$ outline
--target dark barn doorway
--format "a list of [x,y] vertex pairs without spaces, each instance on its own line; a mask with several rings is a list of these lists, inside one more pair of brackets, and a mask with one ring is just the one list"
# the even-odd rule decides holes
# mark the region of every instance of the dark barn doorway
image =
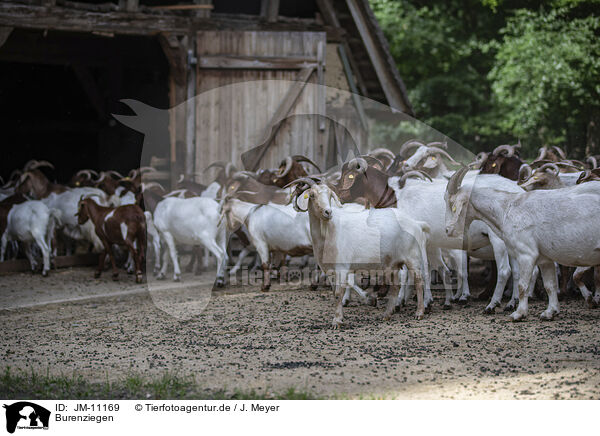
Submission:
[[[20,168],[30,159],[43,159],[52,162],[56,168],[49,176],[63,184],[79,169],[107,170],[112,169],[126,174],[129,170],[147,162],[141,162],[143,135],[117,122],[110,114],[133,114],[128,107],[118,101],[126,98],[139,100],[156,108],[168,108],[168,64],[157,39],[151,37],[98,35],[77,33],[15,29],[0,50],[0,130],[2,134],[2,158],[0,162],[0,175],[5,178],[15,169]],[[167,158],[168,146],[162,148],[162,152]]]

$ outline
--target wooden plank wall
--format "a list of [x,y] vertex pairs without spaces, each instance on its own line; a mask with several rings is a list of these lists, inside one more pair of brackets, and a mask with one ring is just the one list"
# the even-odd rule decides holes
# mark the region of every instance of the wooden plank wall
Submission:
[[[233,162],[241,169],[240,155],[244,152],[263,142],[267,125],[290,87],[288,80],[294,80],[299,70],[291,69],[267,69],[203,68],[199,67],[197,73],[196,148],[195,168],[196,180],[200,182],[209,182],[209,177],[202,174],[202,170],[212,162],[220,160]],[[325,48],[326,36],[324,32],[226,31],[199,31],[197,37],[198,64],[202,66],[202,56],[290,57],[317,60],[319,42]],[[325,162],[326,131],[320,130],[315,116],[293,116],[287,120],[277,134],[273,143],[261,161],[261,167],[276,167],[284,157],[293,154],[304,154],[322,166]],[[321,99],[326,98],[307,86],[290,113],[314,113]],[[317,83],[318,78],[315,70],[308,82]],[[266,80],[249,85],[242,82]]]

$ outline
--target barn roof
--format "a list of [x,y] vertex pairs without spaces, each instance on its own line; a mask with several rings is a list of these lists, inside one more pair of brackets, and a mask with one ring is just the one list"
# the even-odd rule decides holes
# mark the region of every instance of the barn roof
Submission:
[[[26,0],[0,1],[0,30],[14,27],[84,32],[90,32],[101,35],[124,34],[154,35],[161,33],[187,34],[192,30],[233,28],[240,29],[306,30],[327,32],[328,41],[341,43],[344,47],[360,93],[408,114],[414,115],[405,87],[390,52],[387,41],[369,5],[367,0],[193,0],[124,0],[111,3],[104,0],[81,0],[77,2],[62,0],[47,0],[43,6]],[[181,2],[198,9],[181,9]],[[157,6],[164,6],[176,9],[158,9]]]

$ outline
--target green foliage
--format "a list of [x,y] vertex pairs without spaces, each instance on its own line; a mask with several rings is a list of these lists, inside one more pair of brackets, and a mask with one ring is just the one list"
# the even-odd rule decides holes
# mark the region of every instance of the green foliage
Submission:
[[[538,13],[526,10],[517,10],[503,30],[504,38],[499,44],[495,64],[489,74],[495,96],[504,116],[500,121],[500,126],[504,131],[511,132],[516,136],[525,137],[538,144],[562,145],[568,142],[569,136],[576,136],[585,147],[585,127],[593,112],[600,110],[600,44],[598,38],[600,19],[594,16],[582,18],[570,18],[567,8]],[[580,154],[585,150],[579,147]]]
[[[411,0],[371,0],[372,7],[390,44],[391,51],[407,87],[411,102],[419,119],[475,152],[521,138],[527,154],[533,154],[540,144],[559,144],[581,154],[583,145],[590,142],[588,124],[598,113],[599,76],[598,0],[556,0],[552,2],[504,0],[429,1]],[[391,138],[396,134],[392,127],[377,132],[381,136]]]

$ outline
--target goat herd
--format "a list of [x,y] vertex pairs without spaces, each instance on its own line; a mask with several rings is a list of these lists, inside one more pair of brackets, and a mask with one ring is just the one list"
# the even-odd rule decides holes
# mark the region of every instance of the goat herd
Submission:
[[[413,290],[417,298],[416,318],[422,318],[433,302],[430,273],[434,270],[445,286],[445,310],[454,300],[466,301],[470,296],[468,278],[468,257],[494,261],[497,269],[495,288],[485,313],[493,313],[501,301],[512,274],[511,297],[505,308],[515,321],[523,319],[539,272],[548,296],[548,306],[540,318],[549,320],[559,313],[558,295],[571,277],[590,307],[600,304],[600,272],[593,268],[600,263],[600,245],[595,235],[600,234],[600,169],[595,155],[583,162],[568,159],[559,147],[543,147],[533,163],[524,163],[519,156],[520,144],[499,146],[490,153],[481,153],[467,167],[452,159],[443,142],[425,144],[414,140],[405,143],[396,154],[382,147],[324,172],[304,156],[287,157],[278,168],[253,172],[237,170],[231,163],[214,162],[204,171],[214,171],[214,181],[207,186],[180,177],[176,190],[168,193],[159,183],[142,181],[151,167],[136,168],[125,177],[114,171],[80,170],[66,186],[51,182],[41,168],[54,168],[50,162],[30,160],[21,171],[16,169],[0,190],[1,261],[23,250],[35,272],[39,250],[43,261],[42,274],[48,275],[51,258],[61,251],[72,253],[81,241],[100,255],[96,278],[103,272],[106,256],[111,262],[114,280],[119,276],[113,246],[126,247],[128,256],[125,266],[141,283],[145,255],[152,257],[155,277],[165,279],[170,259],[175,281],[181,277],[177,246],[193,246],[193,258],[201,246],[217,259],[216,286],[223,286],[229,258],[228,243],[234,236],[242,245],[231,274],[237,273],[247,255],[256,251],[263,273],[262,290],[269,290],[273,266],[295,257],[313,255],[319,271],[334,288],[336,303],[333,325],[336,329],[343,323],[343,308],[353,291],[371,305],[388,292],[384,318],[389,319],[397,307],[410,302]],[[450,271],[455,271],[459,287],[454,294]],[[589,277],[593,277],[595,295],[588,289]],[[375,287],[364,289],[364,277]]]

